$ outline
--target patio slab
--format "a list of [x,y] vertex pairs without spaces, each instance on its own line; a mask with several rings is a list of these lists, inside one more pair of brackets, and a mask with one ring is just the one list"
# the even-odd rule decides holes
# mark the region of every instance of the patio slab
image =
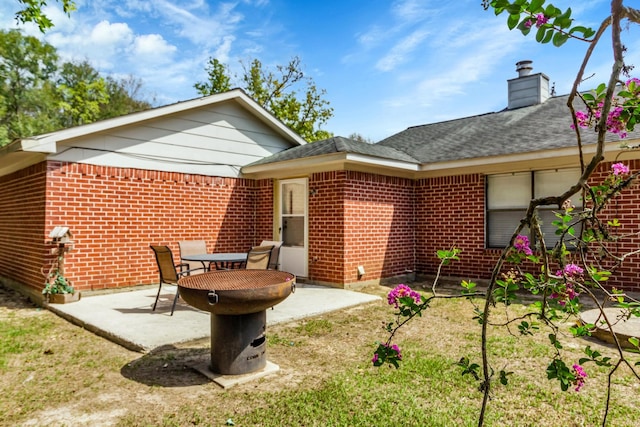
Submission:
[[[48,308],[62,317],[131,350],[145,352],[164,346],[210,337],[210,317],[209,313],[198,310],[179,300],[173,316],[169,316],[176,287],[164,285],[156,311],[151,311],[157,291],[157,287],[150,287],[138,290],[98,295],[83,296],[79,301],[67,304],[50,304]],[[379,300],[378,296],[347,290],[298,283],[295,292],[272,309],[267,310],[267,326],[317,315]]]
[[604,311],[607,317],[612,324],[611,329],[604,323],[599,309],[593,309],[581,313],[580,318],[583,324],[595,324],[595,331],[592,332],[592,336],[596,338],[611,344],[615,343],[611,330],[617,335],[620,345],[624,348],[634,348],[632,344],[627,340],[631,337],[640,338],[640,317],[631,316],[630,318],[626,318],[622,309],[618,308],[605,308]]

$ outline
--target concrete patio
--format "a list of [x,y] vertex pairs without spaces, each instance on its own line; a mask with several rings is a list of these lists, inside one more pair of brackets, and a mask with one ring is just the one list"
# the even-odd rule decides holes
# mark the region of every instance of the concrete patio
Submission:
[[[173,316],[169,315],[176,288],[164,284],[156,312],[151,310],[158,287],[147,287],[143,289],[98,295],[83,296],[79,301],[67,304],[49,304],[49,309],[70,321],[131,350],[143,352],[148,352],[158,347],[210,337],[210,317],[209,313],[198,310],[179,300]],[[267,311],[267,325],[282,323],[380,300],[379,296],[347,290],[298,283],[295,292],[275,307]]]

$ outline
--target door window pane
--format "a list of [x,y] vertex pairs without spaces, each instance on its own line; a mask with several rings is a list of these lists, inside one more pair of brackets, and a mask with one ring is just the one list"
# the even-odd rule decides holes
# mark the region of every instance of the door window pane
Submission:
[[304,217],[285,217],[282,219],[283,223],[283,245],[290,247],[304,247]]
[[282,214],[287,215],[295,214],[298,215],[305,215],[305,184],[301,183],[287,183],[282,185]]

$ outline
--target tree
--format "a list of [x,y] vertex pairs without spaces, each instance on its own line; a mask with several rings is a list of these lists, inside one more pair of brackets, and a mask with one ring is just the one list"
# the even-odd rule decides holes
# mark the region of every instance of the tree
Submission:
[[143,82],[137,77],[130,75],[119,79],[109,76],[106,77],[106,91],[109,97],[109,102],[105,104],[100,104],[100,112],[98,120],[119,116],[148,109],[152,107],[152,101],[146,101],[142,92],[143,86]]
[[52,123],[52,110],[58,106],[49,102],[55,98],[54,87],[51,81],[57,67],[58,56],[54,47],[31,36],[23,36],[19,30],[0,31],[0,108],[3,113],[0,117],[0,127],[4,128],[3,133],[8,141],[24,135],[31,135],[50,130]]
[[[333,116],[333,109],[329,107],[329,102],[324,99],[325,90],[318,90],[312,79],[306,76],[302,70],[301,60],[295,56],[286,66],[278,65],[275,72],[266,70],[258,59],[254,59],[248,68],[243,64],[244,71],[239,84],[254,100],[295,132],[310,142],[328,138],[333,135],[329,132],[319,128]],[[194,86],[199,93],[205,96],[223,92],[230,89],[232,78],[229,74],[228,67],[215,58],[211,58],[206,69],[209,76],[207,82],[198,82]],[[303,94],[299,95],[295,88],[302,85]]]
[[216,58],[210,58],[207,66],[205,69],[209,77],[208,82],[199,82],[194,85],[195,89],[202,95],[208,95],[225,92],[231,90],[231,78],[229,75],[229,71],[228,67]]
[[87,61],[59,64],[59,59],[55,48],[30,36],[25,36],[18,30],[0,31],[0,147],[16,139],[53,131],[66,127],[74,126],[149,108],[150,104],[143,100],[139,99],[142,83],[132,76],[118,80],[110,77],[104,78]]
[[[36,24],[43,33],[49,28],[53,27],[53,24],[46,14],[42,12],[43,7],[47,5],[46,0],[19,0],[17,1],[25,7],[16,13],[15,17],[16,21],[23,23],[32,22]],[[76,10],[76,5],[74,0],[55,0],[62,4],[63,11],[69,16],[72,11]]]
[[[607,370],[608,376],[602,425],[606,425],[611,403],[613,375],[622,367],[640,382],[639,362],[634,363],[623,349],[621,339],[612,327],[617,320],[606,314],[604,307],[611,303],[620,310],[619,317],[640,316],[640,301],[604,285],[611,274],[603,262],[607,258],[614,269],[640,251],[623,249],[611,250],[612,245],[620,245],[638,232],[615,231],[621,225],[617,218],[611,219],[605,211],[614,198],[633,184],[640,175],[640,171],[633,172],[622,162],[613,163],[609,175],[603,180],[595,181],[594,172],[605,159],[605,134],[610,132],[622,135],[627,131],[632,131],[640,120],[640,78],[620,79],[634,67],[624,61],[625,48],[621,39],[622,21],[640,24],[640,11],[623,5],[623,0],[611,0],[610,12],[597,30],[573,24],[570,8],[562,10],[542,0],[484,0],[483,6],[499,15],[506,12],[508,28],[520,30],[525,36],[534,31],[537,42],[561,46],[571,38],[588,43],[588,48],[568,99],[567,112],[572,116],[582,173],[577,182],[561,194],[537,198],[530,201],[527,212],[494,266],[486,291],[476,291],[476,283],[462,281],[462,296],[448,296],[437,294],[436,287],[442,267],[459,259],[460,249],[440,250],[437,255],[441,261],[432,290],[432,295],[423,301],[422,296],[404,285],[400,285],[390,292],[388,302],[396,306],[396,321],[385,325],[390,338],[377,346],[373,360],[374,367],[389,363],[397,368],[402,359],[400,347],[390,342],[398,330],[423,312],[433,299],[453,297],[470,298],[481,331],[479,364],[464,355],[458,363],[464,376],[468,374],[475,379],[482,394],[482,402],[477,425],[483,426],[487,408],[498,382],[506,386],[512,373],[491,364],[497,350],[491,349],[490,328],[517,328],[521,336],[532,335],[539,329],[547,331],[552,357],[545,373],[548,379],[557,381],[563,391],[573,389],[579,392],[588,377],[583,365],[590,364]],[[607,29],[611,29],[611,43],[614,60],[609,80],[590,92],[579,92],[578,87],[584,80],[584,72],[593,52]],[[587,337],[599,327],[606,328],[615,343],[609,357],[585,344],[583,351],[585,356],[571,363],[565,363],[563,342],[570,333],[574,337]],[[558,209],[553,224],[560,239],[552,249],[547,248],[537,212],[539,206],[552,206]],[[564,329],[581,311],[580,297],[588,298],[599,310],[599,324],[578,324]],[[524,315],[512,313],[509,307],[520,290],[540,297]],[[581,134],[586,130],[597,132],[597,141],[594,154],[584,153]],[[580,208],[572,207],[570,197],[581,192],[584,205]],[[634,350],[640,353],[640,336],[627,339]],[[498,321],[492,313],[497,306],[508,321]],[[532,246],[524,229],[530,229],[538,244]],[[575,110],[576,103],[582,103],[586,111]]]
[[63,64],[57,84],[57,90],[61,98],[59,104],[63,112],[61,123],[61,127],[70,127],[93,122],[99,118],[101,111],[101,106],[108,104],[109,100],[105,79],[86,61],[76,63],[70,62]]
[[356,132],[349,134],[348,138],[353,140],[370,144],[372,144],[375,142],[370,138],[366,137],[359,133]]

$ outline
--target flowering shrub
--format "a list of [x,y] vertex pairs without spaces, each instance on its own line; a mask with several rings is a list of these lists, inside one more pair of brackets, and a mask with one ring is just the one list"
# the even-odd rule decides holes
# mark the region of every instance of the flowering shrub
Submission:
[[[561,46],[570,38],[590,44],[568,100],[575,127],[595,129],[598,133],[596,148],[591,160],[586,159],[580,140],[580,132],[576,134],[582,172],[581,179],[562,195],[531,200],[526,215],[512,235],[511,243],[504,249],[494,267],[486,292],[477,292],[473,282],[463,280],[461,297],[466,298],[474,305],[475,318],[482,329],[481,362],[477,363],[465,356],[457,364],[464,375],[469,374],[480,383],[478,388],[484,394],[477,424],[482,427],[495,380],[507,385],[510,373],[491,366],[487,330],[489,326],[509,326],[515,323],[521,335],[531,335],[543,327],[549,331],[548,338],[554,353],[546,370],[547,378],[557,380],[563,392],[572,387],[576,392],[585,387],[587,375],[584,365],[588,363],[609,368],[609,379],[602,425],[606,425],[611,393],[611,376],[622,366],[626,366],[640,382],[640,375],[635,368],[640,362],[633,364],[624,352],[609,318],[603,307],[611,302],[622,311],[621,318],[640,315],[640,303],[618,291],[605,288],[602,284],[612,273],[601,268],[598,256],[614,258],[618,266],[627,256],[640,254],[638,250],[617,257],[608,251],[605,243],[617,240],[612,230],[620,225],[617,219],[603,221],[599,215],[611,199],[631,184],[640,172],[633,173],[622,163],[613,164],[611,174],[599,185],[587,186],[590,176],[604,159],[605,141],[603,129],[624,138],[640,121],[640,79],[630,77],[621,87],[615,84],[634,67],[624,64],[625,48],[621,38],[622,19],[639,24],[640,11],[623,5],[623,0],[612,1],[609,15],[602,20],[600,31],[574,24],[570,8],[562,10],[542,0],[482,0],[484,9],[492,8],[497,16],[506,12],[508,29],[517,29],[525,36],[534,31],[537,42]],[[563,359],[563,328],[580,310],[579,296],[589,297],[600,309],[601,322],[611,333],[615,342],[616,361],[586,346],[584,352],[586,356],[568,366]],[[400,349],[390,343],[400,328],[427,308],[432,299],[446,297],[437,294],[436,288],[442,267],[456,260],[460,249],[454,248],[448,251],[437,251],[440,262],[429,299],[416,300],[409,287],[393,290],[387,301],[397,309],[396,320],[385,325],[390,338],[383,344],[378,344],[372,360],[375,367],[388,363],[398,368],[401,360]],[[608,26],[611,33],[614,62],[608,85],[600,84],[593,92],[578,94],[577,86],[588,78],[583,76],[592,51]],[[523,290],[539,297],[531,312],[496,325],[490,316],[494,307],[503,303],[508,314],[508,307]],[[537,207],[554,205],[562,209],[553,222],[560,240],[551,251],[547,249],[537,213]],[[574,337],[588,336],[597,325],[580,323],[568,328]],[[583,208],[577,209],[571,205],[569,197],[583,191]],[[577,96],[585,103],[586,111],[574,111],[572,107]],[[640,338],[632,337],[627,340],[636,351],[640,353]],[[484,297],[484,307],[478,306],[473,298]],[[604,301],[598,301],[595,290],[605,293]],[[538,267],[539,275],[531,274],[531,269]],[[531,232],[529,236],[521,234],[526,228]]]
[[[511,246],[505,249],[504,254],[495,271],[501,273],[494,278],[486,293],[474,292],[475,284],[463,280],[461,297],[468,298],[474,306],[475,317],[483,329],[488,325],[495,326],[489,317],[490,307],[499,304],[510,305],[517,297],[517,292],[524,290],[540,296],[540,300],[534,306],[535,310],[518,319],[518,330],[521,335],[533,335],[539,328],[539,320],[550,329],[549,342],[556,352],[546,370],[548,380],[557,380],[563,392],[571,388],[577,393],[585,386],[587,375],[584,364],[591,363],[616,369],[622,362],[633,368],[624,357],[620,355],[620,363],[612,366],[610,357],[605,357],[588,346],[584,349],[587,356],[568,366],[563,359],[560,326],[555,322],[566,322],[569,316],[578,316],[581,307],[579,297],[583,293],[595,299],[592,289],[607,291],[599,284],[607,280],[610,272],[600,270],[595,266],[581,266],[573,259],[580,259],[580,250],[573,252],[567,251],[562,241],[556,249],[548,251],[541,245],[532,245],[529,237],[519,232],[513,236]],[[377,367],[387,364],[399,368],[402,361],[401,349],[391,341],[399,329],[415,316],[421,316],[431,300],[442,297],[437,294],[434,282],[433,295],[426,299],[405,284],[398,285],[388,293],[387,302],[396,309],[396,320],[384,326],[390,337],[385,343],[378,343],[371,361]],[[575,243],[578,249],[598,242],[593,238],[598,228],[603,226],[599,221],[592,221],[594,213],[607,203],[608,197],[599,196],[586,199],[594,206],[579,212],[565,201],[561,203],[563,210],[555,215],[560,219],[554,223],[560,234],[568,235],[577,240],[581,238],[572,230],[572,222],[580,220],[590,224],[589,231],[582,236],[584,244]],[[479,388],[487,394],[490,387],[494,369],[488,364],[488,355],[483,351],[483,364],[475,363],[466,356],[461,358],[459,364],[462,376],[468,374],[481,383]],[[603,183],[590,190],[590,194],[609,194],[619,192],[631,171],[627,165],[618,162],[612,165],[610,174]],[[640,303],[617,296],[620,307],[627,309],[629,314],[640,315]],[[459,249],[453,248],[448,251],[437,251],[442,266],[458,259]],[[589,335],[596,326],[587,324],[571,327],[570,332],[576,337]],[[530,223],[523,222],[522,227],[528,226],[536,237],[543,238],[537,221],[533,217]],[[535,276],[520,267],[525,262],[540,266],[541,275]],[[510,372],[503,369],[496,372],[501,384],[507,384]],[[484,311],[476,305],[472,298],[481,295],[486,297]],[[552,275],[548,268],[552,262],[559,266]],[[629,341],[640,350],[640,340],[634,338]],[[439,267],[436,282],[441,272]]]

